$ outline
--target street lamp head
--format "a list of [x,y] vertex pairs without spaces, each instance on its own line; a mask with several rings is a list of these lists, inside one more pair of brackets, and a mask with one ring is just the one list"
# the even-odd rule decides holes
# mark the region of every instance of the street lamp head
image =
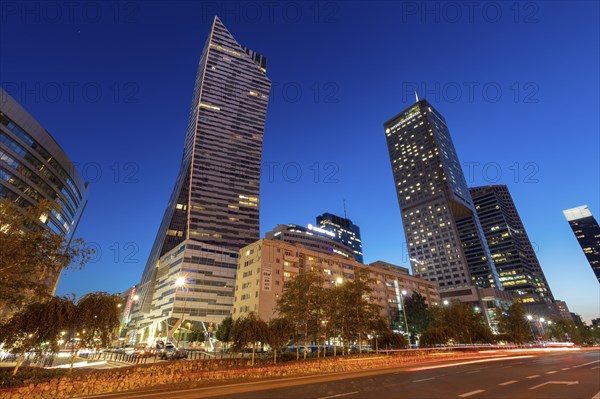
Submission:
[[447,306],[449,303],[449,301],[447,300],[443,300],[443,305]]
[[175,282],[175,285],[178,287],[184,286],[186,282],[186,280],[185,278],[181,276],[182,277],[178,277]]
[[340,276],[336,278],[336,284],[342,284],[343,282],[343,278]]
[[544,323],[545,321],[546,320],[542,317],[541,319],[540,317],[540,322]]
[[527,320],[531,321],[532,319],[533,321],[533,317],[530,315],[526,315]]
[[477,312],[481,311],[479,310],[481,309],[477,306],[473,308],[475,309],[474,310]]
[[407,291],[405,290],[403,290],[401,291],[402,295],[407,295]]
[[139,299],[139,295],[134,295],[133,297],[133,301],[138,301]]

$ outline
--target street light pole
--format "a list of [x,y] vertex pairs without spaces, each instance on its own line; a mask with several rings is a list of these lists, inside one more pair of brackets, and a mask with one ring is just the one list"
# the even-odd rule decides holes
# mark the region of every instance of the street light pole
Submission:
[[532,334],[532,337],[535,343],[537,341],[531,322],[533,319],[534,318],[530,315],[527,315],[526,317],[528,321],[529,326]]
[[400,297],[404,316],[405,328],[406,331],[408,336],[408,344],[409,350],[411,347],[410,332],[409,330],[405,306],[404,297],[407,293],[407,291],[402,289]]
[[[181,327],[184,321],[186,302],[187,304],[187,295],[188,294],[184,295],[184,304],[182,308],[181,318],[179,326],[179,331],[181,336],[181,328]],[[176,288],[176,294],[179,287],[184,287],[186,283],[186,279],[183,277],[178,277],[175,282]],[[179,336],[180,339],[182,337],[180,336]]]

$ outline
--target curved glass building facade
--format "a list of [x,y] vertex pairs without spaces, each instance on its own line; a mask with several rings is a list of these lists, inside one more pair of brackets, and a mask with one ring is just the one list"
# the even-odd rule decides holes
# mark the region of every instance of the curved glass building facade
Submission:
[[69,158],[47,130],[4,90],[0,88],[0,199],[10,198],[12,202],[24,207],[34,205],[43,199],[57,202],[61,207],[60,212],[54,211],[40,222],[56,233],[65,235],[67,241],[71,239],[87,202],[88,185],[77,171]]

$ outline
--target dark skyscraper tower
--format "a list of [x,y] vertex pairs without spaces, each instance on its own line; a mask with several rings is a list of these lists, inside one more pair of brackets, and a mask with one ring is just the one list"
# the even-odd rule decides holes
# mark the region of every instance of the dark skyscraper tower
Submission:
[[[155,324],[169,315],[183,322],[184,314],[201,321],[217,322],[229,313],[233,298],[233,284],[239,249],[259,239],[259,189],[263,135],[271,83],[266,74],[266,58],[238,43],[216,16],[202,53],[197,72],[180,170],[141,280],[135,318],[140,319],[140,313],[150,314]],[[178,289],[173,285],[177,270],[185,278],[187,287]],[[170,304],[165,295],[175,295]],[[170,329],[173,323],[167,320],[165,328]],[[165,331],[159,325],[157,331]],[[166,286],[169,290],[161,293]]]
[[539,314],[550,314],[556,311],[553,296],[529,238],[506,185],[494,185],[471,188],[470,192],[494,263],[504,290],[510,292],[515,300],[524,303],[530,311]]
[[438,283],[441,290],[445,290],[473,285],[484,288],[501,288],[472,201],[445,119],[425,100],[420,100],[384,124],[389,153],[412,269],[415,274]]
[[580,206],[580,207],[569,209],[563,212],[573,231],[597,279],[600,283],[600,227],[587,206]]
[[335,234],[335,240],[347,246],[353,250],[354,257],[356,261],[363,263],[363,257],[362,244],[359,226],[353,224],[350,219],[344,218],[328,213],[324,213],[316,218],[317,225],[322,229],[329,231]]

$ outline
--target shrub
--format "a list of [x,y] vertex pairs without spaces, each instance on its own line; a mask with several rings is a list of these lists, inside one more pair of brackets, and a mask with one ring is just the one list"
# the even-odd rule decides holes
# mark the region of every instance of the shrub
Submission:
[[47,369],[32,367],[25,367],[21,368],[20,372],[15,376],[12,375],[12,368],[6,367],[0,367],[0,389],[20,387],[33,383],[48,381],[55,378],[65,375],[69,370],[65,369]]

